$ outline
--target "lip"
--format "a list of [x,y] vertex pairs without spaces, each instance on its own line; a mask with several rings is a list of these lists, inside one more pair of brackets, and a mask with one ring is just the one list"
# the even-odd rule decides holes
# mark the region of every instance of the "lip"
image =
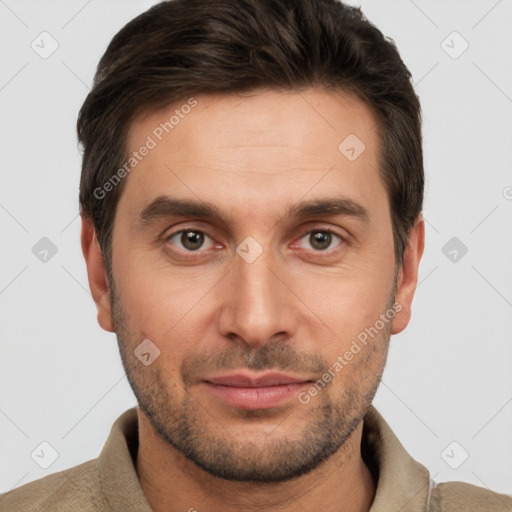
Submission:
[[221,376],[205,378],[204,380],[213,384],[237,387],[249,387],[254,388],[274,386],[294,384],[301,382],[308,382],[311,380],[309,379],[297,377],[275,372],[271,372],[255,375],[240,372]]
[[294,397],[304,388],[310,385],[312,381],[307,378],[297,377],[275,372],[270,372],[258,375],[238,372],[225,375],[205,378],[202,383],[211,393],[234,407],[245,409],[266,409],[280,405]]

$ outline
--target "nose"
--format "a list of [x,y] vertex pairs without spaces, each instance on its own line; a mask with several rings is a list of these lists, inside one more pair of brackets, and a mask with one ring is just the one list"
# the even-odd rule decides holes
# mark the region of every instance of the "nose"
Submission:
[[255,261],[247,262],[237,254],[234,258],[233,263],[234,268],[226,275],[228,282],[224,283],[221,309],[218,320],[218,327],[223,336],[240,342],[252,347],[262,346],[272,341],[283,341],[293,337],[296,331],[298,318],[297,299],[290,288],[285,270],[273,263],[268,250],[263,252]]

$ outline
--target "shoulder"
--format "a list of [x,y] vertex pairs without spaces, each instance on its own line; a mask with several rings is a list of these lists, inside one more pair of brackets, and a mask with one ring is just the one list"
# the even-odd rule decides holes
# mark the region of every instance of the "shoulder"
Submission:
[[502,494],[477,486],[461,482],[447,482],[437,484],[432,493],[431,500],[431,512],[512,512],[512,498]]
[[12,512],[51,512],[69,512],[73,511],[88,512],[96,512],[100,510],[109,510],[108,504],[105,502],[101,488],[97,459],[95,459],[66,470],[52,474],[38,480],[29,483],[0,495],[0,510]]

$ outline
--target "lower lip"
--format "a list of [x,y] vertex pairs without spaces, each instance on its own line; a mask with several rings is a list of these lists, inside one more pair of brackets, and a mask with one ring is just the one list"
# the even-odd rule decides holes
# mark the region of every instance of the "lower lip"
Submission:
[[261,387],[237,387],[211,383],[206,381],[202,383],[215,395],[219,397],[231,405],[235,407],[246,409],[265,409],[277,406],[296,396],[302,390],[311,384],[307,382],[302,382],[290,384]]

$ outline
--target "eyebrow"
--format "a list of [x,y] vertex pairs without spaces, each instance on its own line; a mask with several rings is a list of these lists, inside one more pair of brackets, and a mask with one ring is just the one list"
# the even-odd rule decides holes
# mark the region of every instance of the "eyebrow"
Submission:
[[[138,217],[138,222],[143,228],[157,220],[174,216],[181,217],[193,217],[219,220],[227,224],[229,220],[215,204],[199,200],[181,199],[160,195],[143,208]],[[329,198],[304,201],[292,206],[282,217],[302,220],[314,217],[323,217],[341,215],[354,218],[368,224],[370,218],[369,211],[362,205],[348,198],[340,197]]]

